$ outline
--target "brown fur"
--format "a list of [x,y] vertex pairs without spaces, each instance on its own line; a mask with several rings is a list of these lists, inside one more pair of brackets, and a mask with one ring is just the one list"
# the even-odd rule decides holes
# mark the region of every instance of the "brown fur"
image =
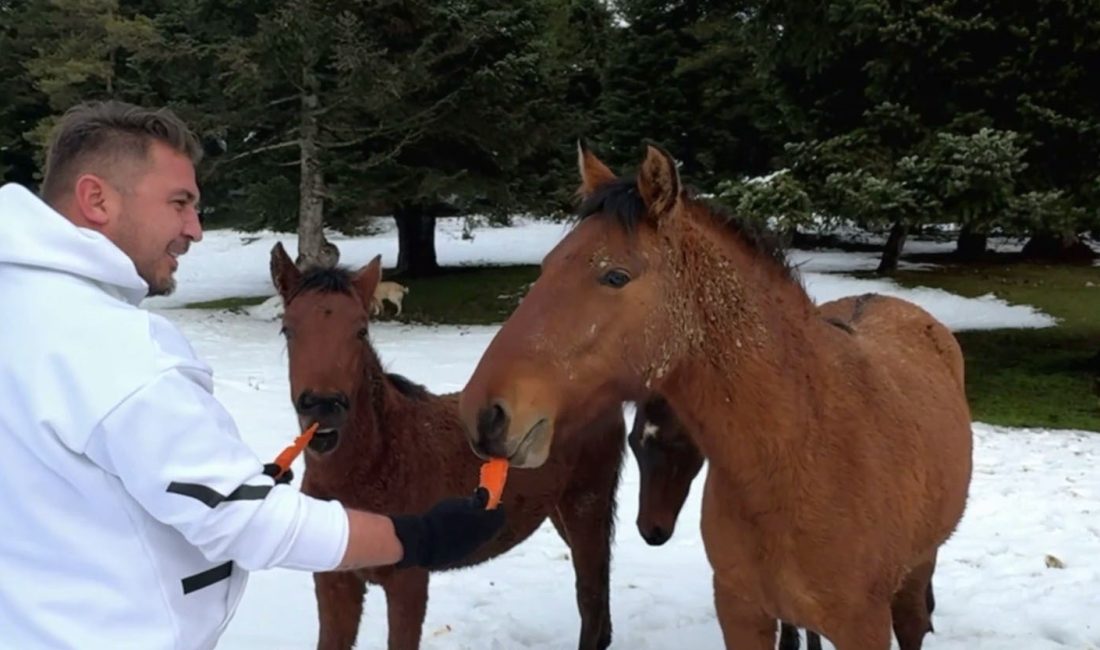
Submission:
[[[926,598],[938,548],[951,535],[964,511],[971,474],[972,439],[961,352],[951,332],[915,304],[884,296],[838,300],[829,316],[845,321],[850,331],[825,321],[788,270],[705,205],[683,195],[662,197],[659,188],[677,188],[675,164],[666,153],[650,146],[637,186],[651,193],[637,219],[594,211],[544,259],[542,275],[491,343],[461,396],[462,416],[474,447],[513,450],[515,465],[537,466],[544,452],[570,435],[554,426],[561,409],[662,395],[681,418],[710,464],[703,495],[702,534],[714,575],[716,608],[727,647],[742,650],[773,649],[776,618],[822,633],[840,650],[886,650],[893,627],[903,650],[918,650],[930,626]],[[581,263],[598,253],[604,267],[627,272],[632,280],[620,289],[605,285],[603,275]],[[477,418],[490,404],[505,415],[491,420]]]
[[[686,430],[663,398],[655,396],[639,405],[628,439],[629,445],[639,468],[640,481],[637,526],[642,537],[651,545],[663,545],[673,534],[678,516],[690,491],[691,485],[704,463],[704,458]],[[781,621],[778,650],[798,650],[800,642],[798,628]],[[821,650],[820,635],[808,630],[806,636],[808,650]]]
[[[325,427],[339,423],[338,443],[324,454],[308,448],[302,488],[306,494],[339,500],[348,507],[389,514],[423,512],[444,497],[473,493],[477,484],[480,463],[463,436],[456,394],[437,396],[397,376],[385,374],[369,339],[357,337],[367,329],[369,298],[379,273],[378,258],[351,279],[355,295],[338,290],[300,290],[300,274],[278,244],[272,253],[272,276],[286,303],[284,326],[288,339],[291,393],[304,427],[316,419]],[[609,573],[615,495],[623,453],[625,429],[619,404],[593,416],[578,417],[562,426],[577,429],[573,442],[560,445],[541,469],[511,472],[502,498],[508,521],[502,533],[462,566],[470,566],[500,555],[529,537],[548,517],[572,550],[581,620],[580,649],[604,649],[610,644]],[[429,573],[421,569],[378,569],[314,574],[320,625],[319,649],[350,649],[358,634],[366,583],[381,584],[387,598],[389,650],[412,650],[419,646],[428,595]],[[349,399],[346,416],[303,411],[303,393],[341,395]]]

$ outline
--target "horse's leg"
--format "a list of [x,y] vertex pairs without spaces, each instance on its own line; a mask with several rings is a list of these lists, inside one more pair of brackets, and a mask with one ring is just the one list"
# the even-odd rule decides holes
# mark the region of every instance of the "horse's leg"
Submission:
[[[612,634],[609,599],[610,560],[616,492],[620,473],[604,465],[595,473],[587,474],[567,487],[551,516],[552,523],[570,548],[575,572],[577,602],[581,621],[581,632],[578,646],[580,650],[604,650],[610,645]],[[617,431],[606,443],[620,445],[620,451],[606,462],[621,462],[622,433]]]
[[366,589],[365,581],[353,571],[323,572],[314,573],[315,592],[318,606],[319,626],[318,650],[350,650],[356,641],[363,608],[363,600]]
[[716,574],[713,581],[716,612],[722,633],[725,647],[730,650],[774,650],[776,642],[777,623],[776,618],[766,615],[760,607],[745,599],[737,590],[722,584]]
[[901,587],[894,596],[892,603],[893,627],[901,650],[920,650],[926,633],[932,631],[931,610],[935,607],[931,589],[931,581],[935,566],[935,554],[931,559],[915,567],[904,580]]
[[575,574],[575,585],[577,605],[581,620],[581,627],[578,645],[579,650],[605,650],[611,643],[612,629],[609,600],[611,516],[610,511],[605,515],[579,515],[573,505],[560,504],[551,517],[556,529],[569,546]]
[[808,650],[822,650],[821,636],[815,632],[806,629],[807,646]]
[[421,569],[396,570],[380,582],[386,594],[388,621],[388,650],[417,650],[420,644],[428,597],[429,572]]
[[799,650],[800,646],[800,640],[798,628],[781,621],[780,628],[780,637],[778,650]]
[[[930,619],[935,610],[935,600],[932,577],[930,576],[928,583],[926,594],[927,611],[928,611]],[[930,631],[934,631],[934,626],[931,620],[929,622]]]

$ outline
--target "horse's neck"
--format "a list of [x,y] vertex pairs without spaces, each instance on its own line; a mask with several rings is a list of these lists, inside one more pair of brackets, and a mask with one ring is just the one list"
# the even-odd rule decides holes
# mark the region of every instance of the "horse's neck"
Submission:
[[798,481],[800,477],[783,474],[791,464],[782,460],[784,454],[797,454],[805,443],[807,407],[812,403],[813,382],[823,379],[826,362],[821,346],[815,344],[815,308],[802,288],[769,260],[759,259],[756,252],[727,233],[712,231],[709,226],[695,233],[699,243],[685,248],[694,259],[686,260],[700,281],[693,282],[684,309],[692,310],[694,347],[685,354],[661,390],[675,411],[688,425],[688,429],[712,465],[740,486],[756,486],[758,494],[745,491],[739,496],[753,502],[749,508],[783,507],[774,503],[773,488],[776,482]]
[[373,465],[383,461],[391,455],[391,446],[403,438],[399,436],[386,435],[385,426],[387,415],[401,398],[398,392],[390,383],[383,370],[379,359],[373,350],[367,350],[364,362],[364,375],[346,428],[351,432],[342,443],[348,445],[347,453],[341,455],[355,463]]
[[[715,368],[719,375],[727,377],[730,371],[747,373],[756,364],[765,373],[774,368],[774,382],[783,383],[797,366],[815,363],[813,342],[817,321],[816,308],[800,284],[766,254],[755,251],[747,243],[711,219],[702,218],[687,222],[677,244],[683,255],[673,273],[682,279],[683,285],[678,292],[680,298],[678,323],[689,350],[688,359],[697,359]],[[776,385],[776,392],[783,392],[784,386]]]

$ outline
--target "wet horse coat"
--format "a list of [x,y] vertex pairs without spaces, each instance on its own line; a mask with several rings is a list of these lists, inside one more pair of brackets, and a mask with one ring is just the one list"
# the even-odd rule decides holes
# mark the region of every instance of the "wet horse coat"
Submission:
[[972,438],[960,347],[949,330],[916,305],[883,295],[852,298],[837,304],[839,324],[822,318],[775,248],[750,228],[715,212],[683,191],[671,157],[651,146],[636,179],[619,179],[589,152],[581,150],[583,219],[544,260],[540,278],[491,343],[462,394],[462,416],[475,450],[509,456],[515,466],[538,467],[556,444],[576,434],[557,428],[559,414],[586,405],[662,395],[682,419],[710,465],[703,495],[702,534],[714,575],[716,606],[727,648],[768,650],[774,647],[777,618],[822,633],[841,650],[886,650],[893,626],[903,650],[917,650],[930,627],[927,596],[937,550],[953,532],[964,511],[971,474]]
[[[387,514],[423,512],[444,497],[471,493],[477,485],[480,462],[470,449],[459,420],[457,395],[436,395],[398,375],[386,373],[369,339],[369,302],[381,271],[378,257],[355,275],[337,268],[299,272],[279,244],[272,252],[272,278],[286,304],[283,327],[288,343],[291,395],[303,427],[318,421],[320,428],[306,452],[302,491],[320,498],[337,499],[348,507]],[[621,409],[617,405],[600,412],[573,411],[578,417],[563,427],[579,429],[574,444],[562,444],[541,469],[512,472],[504,492],[506,528],[474,556],[457,566],[470,566],[500,555],[528,538],[548,517],[571,549],[581,621],[579,649],[603,650],[612,639],[609,603],[610,544],[613,535],[614,501],[626,435]],[[357,638],[367,582],[381,585],[387,598],[389,650],[412,650],[419,646],[428,596],[429,572],[418,568],[386,568],[314,574],[320,624],[319,649],[350,649]]]

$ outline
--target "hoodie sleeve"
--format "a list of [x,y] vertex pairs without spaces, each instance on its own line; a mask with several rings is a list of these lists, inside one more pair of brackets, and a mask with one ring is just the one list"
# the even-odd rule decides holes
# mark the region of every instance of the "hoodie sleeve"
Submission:
[[125,399],[95,426],[84,451],[92,461],[119,478],[127,491],[156,519],[174,527],[212,562],[234,561],[248,571],[276,567],[321,571],[334,569],[343,557],[348,541],[348,518],[341,503],[312,498],[286,485],[277,485],[262,472],[262,463],[240,439],[232,418],[189,369],[176,367],[163,372]]

